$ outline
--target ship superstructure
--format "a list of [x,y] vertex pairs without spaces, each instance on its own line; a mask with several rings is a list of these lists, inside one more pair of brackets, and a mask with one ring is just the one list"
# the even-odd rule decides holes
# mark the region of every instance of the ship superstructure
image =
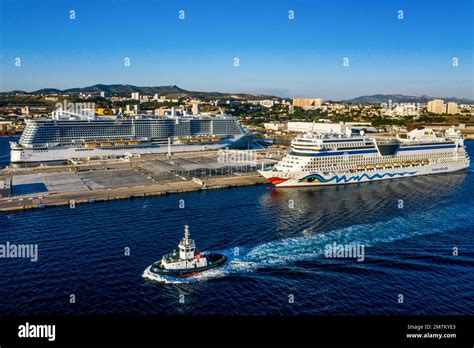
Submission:
[[201,272],[221,266],[227,262],[227,257],[224,255],[216,253],[195,253],[196,245],[194,240],[190,238],[190,234],[188,225],[185,225],[184,237],[180,242],[178,246],[178,252],[175,251],[162,256],[161,260],[156,262],[145,270],[145,275],[150,274],[178,277],[189,277]]
[[292,141],[290,151],[274,168],[258,171],[271,183],[278,187],[315,186],[355,183],[457,171],[469,167],[470,159],[464,147],[464,140],[460,132],[453,129],[448,129],[443,137],[436,136],[432,129],[413,129],[404,137],[400,136],[386,139],[365,137],[363,132],[357,135],[348,134],[344,135],[336,134],[317,134],[310,132],[299,136]]
[[117,117],[104,117],[77,115],[72,115],[66,119],[58,117],[51,119],[28,120],[18,143],[11,142],[11,163],[64,161],[75,158],[86,158],[120,156],[138,154],[147,154],[203,150],[246,147],[251,140],[251,134],[240,124],[236,118],[229,116],[214,116],[173,117],[161,116]]

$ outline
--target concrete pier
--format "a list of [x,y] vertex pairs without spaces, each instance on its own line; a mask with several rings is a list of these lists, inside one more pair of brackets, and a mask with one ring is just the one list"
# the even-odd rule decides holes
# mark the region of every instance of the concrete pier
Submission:
[[17,198],[13,197],[5,198],[0,199],[0,211],[7,212],[18,211],[58,206],[74,206],[77,204],[81,204],[104,201],[108,201],[160,195],[174,194],[229,188],[243,186],[257,185],[265,182],[264,178],[257,174],[244,175],[232,177],[212,178],[205,180],[203,185],[194,181],[187,181],[164,183],[157,183],[149,185],[140,185],[128,187],[89,190],[88,191],[65,192],[53,194],[46,193]]
[[32,168],[7,168],[0,171],[0,180],[11,180],[9,196],[0,198],[0,212],[9,212],[60,206],[74,206],[78,204],[160,195],[175,194],[262,184],[267,181],[256,172],[260,167],[273,165],[279,158],[262,151],[253,160],[225,163],[216,151],[208,151],[204,153],[187,153],[170,156],[166,155],[131,159],[127,161],[116,160],[84,162],[58,166],[47,166]]

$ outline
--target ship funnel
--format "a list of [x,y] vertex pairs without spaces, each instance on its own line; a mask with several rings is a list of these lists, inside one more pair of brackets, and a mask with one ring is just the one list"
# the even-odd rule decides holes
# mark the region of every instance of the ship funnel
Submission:
[[187,243],[188,241],[190,236],[189,227],[186,223],[185,228],[184,239],[185,239]]

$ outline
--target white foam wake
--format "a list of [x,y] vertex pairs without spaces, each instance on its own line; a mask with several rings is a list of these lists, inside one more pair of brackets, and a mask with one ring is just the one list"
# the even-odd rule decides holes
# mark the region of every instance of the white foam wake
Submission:
[[373,246],[380,243],[385,243],[431,233],[440,233],[459,228],[469,227],[474,228],[474,204],[455,205],[402,216],[388,220],[367,224],[355,225],[325,233],[321,233],[308,237],[298,237],[274,241],[256,246],[249,251],[245,258],[248,262],[256,263],[258,267],[265,267],[285,264],[291,262],[316,258],[322,256],[326,245],[335,242],[339,244],[362,244],[367,247]]
[[[387,243],[420,235],[440,233],[459,228],[474,228],[474,205],[471,201],[466,204],[459,204],[401,216],[388,220],[373,223],[356,225],[323,233],[316,233],[311,236],[289,238],[270,242],[251,247],[239,247],[239,255],[234,254],[235,248],[217,251],[227,256],[228,262],[220,268],[209,270],[185,279],[155,275],[147,268],[143,274],[144,278],[167,283],[190,283],[223,277],[229,274],[253,272],[263,267],[277,267],[297,261],[310,260],[323,256],[325,246],[334,242],[338,244],[363,244],[366,248],[382,243]],[[366,254],[366,258],[371,256]]]

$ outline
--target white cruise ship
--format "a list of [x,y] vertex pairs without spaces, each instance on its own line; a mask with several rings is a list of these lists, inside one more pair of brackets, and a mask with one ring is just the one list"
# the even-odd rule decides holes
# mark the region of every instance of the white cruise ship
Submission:
[[466,168],[470,165],[470,160],[464,146],[464,141],[460,132],[453,129],[448,129],[444,137],[437,137],[433,130],[425,128],[412,130],[403,137],[400,136],[388,139],[377,139],[365,137],[363,132],[359,135],[315,134],[311,132],[299,136],[292,141],[291,151],[276,165],[272,168],[259,171],[268,181],[278,187],[290,187],[347,184],[408,177],[431,174],[458,171]]
[[71,113],[65,119],[63,114],[54,114],[52,119],[28,120],[18,143],[11,141],[11,164],[29,163],[64,162],[70,159],[89,158],[117,157],[140,154],[152,154],[172,152],[181,152],[227,148],[247,148],[252,139],[252,135],[240,124],[236,118],[229,116],[195,116],[189,117],[141,116],[133,118],[111,117],[98,117],[94,115]]

